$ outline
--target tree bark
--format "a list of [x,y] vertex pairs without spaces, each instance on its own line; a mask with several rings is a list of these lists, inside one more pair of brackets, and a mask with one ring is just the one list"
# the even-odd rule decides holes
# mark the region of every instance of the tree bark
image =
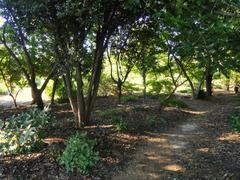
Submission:
[[121,104],[122,90],[122,84],[120,81],[117,85],[118,89],[118,103]]
[[146,71],[144,70],[143,69],[142,74],[143,88],[143,96],[145,101],[147,94],[146,90],[147,86],[146,81]]
[[206,77],[205,81],[206,79],[206,96],[208,97],[212,96],[212,83],[213,75],[208,73],[207,73]]
[[76,70],[76,74],[77,90],[77,98],[78,114],[78,126],[81,127],[87,123],[86,115],[85,102],[83,91],[83,83],[81,71],[81,66],[79,62],[78,65],[78,66]]
[[55,95],[58,83],[59,79],[58,81],[58,78],[55,78],[54,81],[52,89],[51,98],[51,104],[54,104],[55,102]]
[[32,104],[36,104],[37,106],[37,108],[42,109],[44,108],[44,105],[42,97],[42,91],[39,90],[36,86],[37,85],[33,85],[31,88],[33,101],[32,100]]

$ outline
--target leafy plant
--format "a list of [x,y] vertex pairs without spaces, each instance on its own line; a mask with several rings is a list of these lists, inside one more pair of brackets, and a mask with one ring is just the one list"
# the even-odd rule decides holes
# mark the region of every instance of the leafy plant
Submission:
[[86,134],[81,134],[77,133],[69,138],[66,143],[66,147],[63,153],[58,159],[60,163],[60,164],[64,165],[67,171],[74,171],[74,169],[83,174],[88,174],[91,168],[96,164],[99,159],[99,153],[93,149],[96,144],[96,141],[94,140],[89,139]]
[[26,152],[30,151],[42,143],[42,138],[44,137],[44,133],[45,132],[41,131],[46,124],[50,122],[50,117],[46,109],[42,111],[35,108],[32,108],[27,111],[16,116],[13,116],[7,119],[6,120],[4,124],[3,121],[0,121],[0,155],[11,154]]
[[186,103],[183,101],[179,99],[175,98],[171,98],[167,100],[160,102],[164,105],[173,107],[182,108],[187,108],[188,107]]
[[121,97],[121,100],[124,102],[136,102],[138,99],[138,97],[134,96],[125,96]]
[[113,124],[115,125],[117,131],[122,132],[127,130],[127,126],[126,122],[124,122],[122,118],[117,117],[113,117],[112,122],[113,120]]
[[230,117],[231,125],[232,123],[232,128],[236,131],[240,132],[240,116],[238,115],[234,115]]

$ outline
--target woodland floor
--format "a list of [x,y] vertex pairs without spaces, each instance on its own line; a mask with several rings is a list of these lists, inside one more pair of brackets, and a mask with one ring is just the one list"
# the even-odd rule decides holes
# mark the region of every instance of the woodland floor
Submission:
[[[188,108],[183,109],[170,107],[161,108],[159,104],[159,100],[151,99],[144,101],[140,99],[135,102],[125,103],[118,105],[115,98],[111,97],[98,99],[95,110],[93,114],[93,122],[94,126],[89,126],[81,130],[79,130],[73,127],[72,114],[67,104],[59,105],[53,107],[52,111],[56,121],[54,126],[46,130],[47,136],[44,147],[31,153],[14,156],[10,156],[0,157],[0,179],[85,179],[117,179],[124,180],[166,179],[231,179],[236,180],[240,179],[240,133],[232,132],[228,118],[233,112],[239,110],[239,98],[233,95],[227,95],[219,94],[208,100],[192,100],[188,97],[180,97],[188,104]],[[82,176],[76,172],[68,173],[57,162],[57,157],[64,148],[64,140],[77,131],[87,132],[91,137],[96,139],[98,143],[96,147],[100,152],[101,159],[89,176]],[[121,117],[127,124],[127,131],[121,133],[115,130],[111,122],[113,116]],[[0,118],[5,118],[20,111],[24,111],[24,107],[19,110],[7,109],[0,111]]]

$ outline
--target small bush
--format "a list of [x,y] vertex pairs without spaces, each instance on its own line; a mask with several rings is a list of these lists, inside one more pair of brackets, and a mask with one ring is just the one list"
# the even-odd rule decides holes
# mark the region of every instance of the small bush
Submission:
[[230,119],[232,126],[232,128],[236,131],[240,132],[240,116],[238,115],[233,115],[235,116],[231,116]]
[[99,159],[99,153],[94,150],[94,146],[96,145],[96,141],[95,140],[91,140],[85,135],[87,134],[81,134],[77,133],[77,134],[70,137],[66,143],[66,147],[63,153],[58,159],[60,164],[64,165],[67,171],[74,171],[74,169],[83,174],[88,174],[91,168],[96,164]]
[[127,130],[127,125],[122,119],[122,118],[117,117],[113,117],[112,121],[113,121],[114,126],[115,126],[117,131],[122,132]]
[[134,96],[123,96],[122,98],[121,96],[121,101],[126,102],[136,102],[138,99],[138,97]]
[[50,122],[50,117],[47,111],[43,111],[33,108],[34,109],[30,109],[26,112],[20,114],[16,116],[13,116],[7,119],[5,123],[4,124],[2,120],[0,126],[0,155],[13,154],[21,153],[24,152],[28,152],[42,143],[42,140],[44,136],[44,132],[40,130],[42,130],[43,126],[44,128],[46,124]]
[[183,101],[179,99],[175,98],[171,98],[165,101],[160,102],[164,105],[173,107],[182,108],[187,108],[188,107],[186,103]]

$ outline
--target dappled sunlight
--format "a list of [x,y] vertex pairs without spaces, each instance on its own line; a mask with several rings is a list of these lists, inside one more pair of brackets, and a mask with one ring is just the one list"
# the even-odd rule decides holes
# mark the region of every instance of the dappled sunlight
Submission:
[[210,149],[208,148],[200,148],[196,150],[199,152],[206,153],[208,153]]
[[44,143],[49,144],[56,143],[60,143],[65,141],[65,139],[61,138],[51,137],[53,138],[46,138],[44,139]]
[[111,125],[97,125],[85,126],[84,129],[90,129],[101,128],[105,129],[106,128],[111,128],[114,126],[110,124]]
[[170,133],[172,134],[168,133],[162,133],[163,136],[172,137],[184,138],[188,136],[187,135],[179,134],[178,134]]
[[240,133],[227,133],[223,134],[219,137],[218,136],[217,140],[224,141],[240,141]]
[[13,162],[13,160],[20,161],[28,161],[37,159],[45,154],[43,153],[30,153],[28,154],[24,154],[20,155],[10,158],[5,158],[4,163],[9,164]]
[[146,136],[144,136],[145,141],[152,143],[163,143],[167,141],[165,138],[154,138]]
[[170,164],[172,165],[167,165],[163,167],[164,170],[176,172],[184,172],[187,170],[185,168],[177,164]]
[[194,115],[203,115],[207,113],[210,113],[210,111],[196,111],[187,109],[183,109],[180,111],[184,112]]

